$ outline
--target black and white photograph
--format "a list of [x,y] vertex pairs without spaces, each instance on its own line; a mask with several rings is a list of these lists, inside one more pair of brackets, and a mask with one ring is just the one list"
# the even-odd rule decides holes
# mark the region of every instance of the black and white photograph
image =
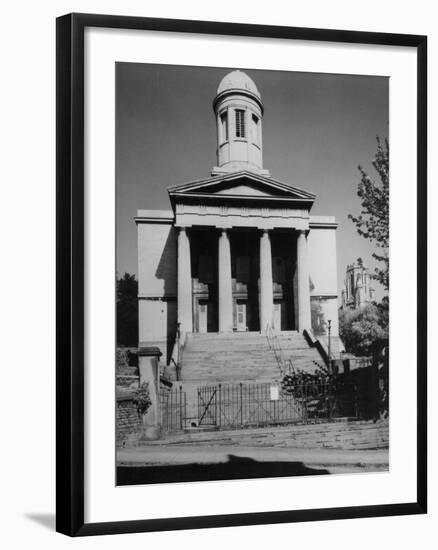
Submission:
[[26,0],[7,4],[3,12],[2,161],[2,344],[2,548],[89,549],[265,550],[275,545],[312,550],[410,550],[435,539],[438,514],[437,430],[438,402],[430,389],[438,385],[433,351],[438,264],[433,207],[438,201],[438,164],[427,160],[438,147],[438,134],[433,127],[438,84],[438,32],[432,3],[421,0],[403,10],[395,0],[286,2],[167,0],[148,2],[77,0],[36,3]]
[[389,430],[389,284],[389,77],[363,74],[337,74],[118,62],[115,67],[116,103],[116,325],[115,376],[116,485],[129,485],[338,474],[354,475],[389,471]]

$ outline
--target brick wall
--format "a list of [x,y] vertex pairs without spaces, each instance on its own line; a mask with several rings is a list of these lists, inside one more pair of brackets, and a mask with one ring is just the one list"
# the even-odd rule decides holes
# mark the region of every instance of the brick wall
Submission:
[[141,418],[133,401],[133,397],[131,393],[123,395],[117,395],[116,422],[116,446],[123,447],[130,441],[137,439],[139,437],[142,425]]

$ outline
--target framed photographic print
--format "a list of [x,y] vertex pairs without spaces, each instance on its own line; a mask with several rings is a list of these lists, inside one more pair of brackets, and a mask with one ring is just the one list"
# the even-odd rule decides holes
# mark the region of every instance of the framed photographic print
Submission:
[[70,13],[57,22],[57,531],[73,536],[426,513],[426,37],[421,36]]

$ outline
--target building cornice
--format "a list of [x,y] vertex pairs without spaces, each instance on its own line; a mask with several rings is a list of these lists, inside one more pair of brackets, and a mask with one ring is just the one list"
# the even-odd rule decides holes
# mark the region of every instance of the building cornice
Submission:
[[275,204],[280,205],[299,205],[299,208],[305,208],[309,211],[313,204],[314,199],[282,196],[262,196],[252,195],[254,196],[219,193],[195,193],[173,192],[172,197],[174,203],[197,204],[203,204],[224,205],[229,204],[247,206],[255,203],[259,208],[263,203],[271,205]]
[[331,216],[310,216],[309,225],[310,229],[337,229],[338,225],[335,219],[335,217]]
[[175,222],[175,217],[172,210],[137,210],[137,216],[133,217],[136,224],[141,223],[169,224],[170,225]]
[[231,88],[223,91],[216,95],[213,101],[213,109],[216,113],[218,104],[222,101],[228,96],[238,96],[236,97],[244,96],[254,101],[259,107],[263,116],[264,112],[264,107],[262,101],[260,97],[254,93],[252,91],[240,88]]

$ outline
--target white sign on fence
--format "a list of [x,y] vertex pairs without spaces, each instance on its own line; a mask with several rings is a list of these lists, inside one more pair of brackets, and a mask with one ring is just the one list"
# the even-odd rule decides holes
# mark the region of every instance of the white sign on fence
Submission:
[[277,385],[273,385],[271,386],[270,387],[270,400],[273,401],[279,400],[279,388]]

